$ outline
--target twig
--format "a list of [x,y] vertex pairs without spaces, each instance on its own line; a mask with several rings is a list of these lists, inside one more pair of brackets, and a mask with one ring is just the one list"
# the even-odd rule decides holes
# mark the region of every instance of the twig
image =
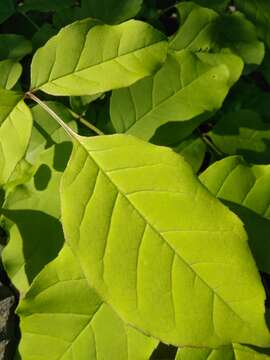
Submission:
[[90,123],[80,115],[73,111],[74,110],[69,109],[69,111],[72,115],[75,118],[87,127],[92,131],[99,135],[104,135],[104,133],[99,129],[92,124]]

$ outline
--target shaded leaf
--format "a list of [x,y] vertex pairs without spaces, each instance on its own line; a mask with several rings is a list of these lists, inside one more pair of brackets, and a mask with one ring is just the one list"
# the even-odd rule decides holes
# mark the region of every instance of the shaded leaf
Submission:
[[0,170],[0,185],[5,184],[9,179],[18,163],[25,155],[31,134],[32,126],[32,118],[30,110],[25,104],[22,99],[23,98],[23,94],[18,93],[5,90],[0,90]]
[[[26,156],[26,160],[33,164],[43,150],[55,144],[70,140],[68,136],[58,123],[39,105],[37,105],[31,108],[34,124],[30,141]],[[62,103],[50,101],[43,102],[51,109],[72,129],[76,131],[77,127],[76,122],[74,118],[71,114],[68,108],[65,107]]]
[[235,4],[237,8],[245,14],[256,26],[257,31],[259,36],[265,41],[268,47],[270,47],[270,36],[269,32],[270,20],[270,4],[268,0],[244,0],[246,1],[239,0],[235,0]]
[[249,236],[250,245],[256,260],[261,271],[270,272],[270,263],[269,258],[270,244],[269,240],[270,222],[270,192],[269,188],[270,174],[270,165],[251,165],[247,163],[239,156],[232,156],[215,163],[208,168],[199,178],[207,188],[217,197],[223,200],[243,221]]
[[8,195],[4,205],[4,208],[12,210],[21,210],[25,209],[32,210],[37,210],[59,219],[61,214],[60,209],[60,199],[59,188],[62,175],[70,156],[72,145],[71,147],[71,142],[64,142],[51,147],[43,152],[40,156],[38,161],[35,165],[35,169],[30,180],[26,183],[20,184],[11,191]]
[[74,3],[74,0],[64,0],[66,1],[60,0],[24,0],[24,3],[20,10],[24,12],[30,11],[34,11],[47,12],[61,10],[65,8],[71,7]]
[[11,59],[15,60],[19,60],[32,51],[32,47],[31,42],[24,37],[25,36],[14,34],[0,34],[0,60]]
[[165,64],[153,77],[144,79],[128,88],[117,90],[113,92],[111,100],[111,120],[117,132],[123,132],[137,136],[145,140],[149,140],[154,134],[158,127],[172,121],[186,121],[191,119],[206,112],[213,111],[221,107],[223,101],[233,83],[239,78],[242,70],[242,62],[240,58],[234,55],[228,54],[220,54],[192,53],[188,51],[185,51],[169,55]]
[[9,90],[16,84],[22,72],[22,67],[19,63],[12,60],[2,60],[4,61],[0,61],[0,88],[1,88]]
[[263,163],[268,163],[270,158],[270,129],[268,124],[264,123],[259,115],[255,112],[251,110],[241,110],[234,112],[230,112],[222,116],[219,120],[217,124],[209,134],[210,137],[216,146],[224,153],[230,155],[242,155],[248,162]]
[[20,293],[23,298],[36,275],[40,272],[45,265],[55,258],[62,247],[64,240],[61,224],[57,219],[40,211],[32,210],[24,210],[12,211],[4,210],[3,212],[7,219],[6,227],[9,231],[9,240],[8,244],[4,249],[2,253],[2,261],[9,278]]
[[0,15],[0,24],[2,23],[11,16],[12,16],[15,11],[15,5],[13,0],[1,0]]
[[181,20],[181,25],[177,33],[171,38],[170,47],[175,50],[180,50],[187,49],[193,51],[200,51],[198,50],[218,52],[223,48],[227,48],[242,58],[246,64],[254,64],[258,65],[262,62],[264,55],[264,44],[258,40],[255,27],[251,22],[246,19],[244,15],[238,12],[231,14],[221,16],[211,9],[204,8],[190,2],[184,2],[177,5]]
[[185,160],[190,164],[193,169],[195,173],[199,170],[203,162],[205,155],[206,150],[206,146],[202,139],[199,137],[195,135],[189,137],[183,141],[175,147],[172,149],[184,157]]
[[143,0],[121,0],[123,1],[115,0],[104,1],[94,0],[82,0],[81,3],[82,9],[82,13],[87,15],[87,16],[99,19],[105,22],[110,24],[122,22],[136,16],[140,9],[143,2]]
[[231,0],[195,0],[194,2],[203,7],[210,8],[212,8],[218,11],[225,10],[228,5],[229,5],[230,1]]

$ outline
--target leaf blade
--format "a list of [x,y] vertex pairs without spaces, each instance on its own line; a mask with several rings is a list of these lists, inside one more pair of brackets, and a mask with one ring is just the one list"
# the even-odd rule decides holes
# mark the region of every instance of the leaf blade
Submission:
[[[139,21],[132,20],[122,24],[113,26],[105,25],[96,25],[97,21],[88,19],[74,23],[62,29],[58,35],[49,40],[45,46],[36,52],[32,64],[32,89],[40,89],[50,94],[57,95],[90,95],[120,87],[127,86],[157,70],[165,59],[167,48],[164,36],[149,25]],[[61,63],[65,58],[65,66]],[[67,39],[69,40],[69,44],[65,44]],[[144,37],[140,41],[140,35]]]
[[[266,347],[270,337],[264,322],[264,293],[255,266],[248,249],[240,221],[213,199],[197,181],[188,165],[170,150],[153,146],[129,136],[117,135],[89,139],[85,138],[77,138],[72,157],[63,178],[61,191],[63,222],[65,236],[79,260],[85,274],[91,284],[117,311],[127,321],[147,333],[165,342],[177,345],[191,343],[197,346],[202,343],[215,345],[228,342],[232,338],[247,342],[257,342]],[[227,240],[233,238],[237,244],[231,265],[211,264],[216,269],[208,273],[206,267],[199,265],[200,262],[212,262],[211,254],[204,253],[204,259],[200,258],[188,248],[188,239],[201,242],[211,238],[211,246],[218,246],[218,250],[214,257],[226,262],[221,253],[229,251],[216,242],[219,230]],[[213,298],[212,285],[217,282],[216,274],[222,275],[228,267],[234,279],[239,276],[245,284],[249,283],[248,276],[252,277],[248,292],[242,287],[239,294],[235,288],[227,293],[227,285],[222,289],[224,295],[216,294],[218,316],[214,327],[218,327],[218,335],[209,330],[209,316],[212,317],[212,306],[205,305]],[[201,297],[202,304],[194,303],[193,285],[194,275],[202,288],[207,289],[207,295]],[[203,201],[210,201],[212,210],[221,228],[212,227],[211,213],[203,208]],[[258,295],[260,299],[260,320],[255,320],[258,314],[253,314],[250,305]],[[204,319],[198,318],[190,324],[186,317],[187,311],[194,320],[194,310],[200,305]],[[238,332],[233,334],[225,324],[228,315]],[[253,333],[251,327],[260,326],[260,334],[264,333],[264,339],[256,339],[258,332]],[[235,301],[239,295],[236,308],[234,302],[223,302],[222,297],[233,296]],[[252,294],[253,300],[243,300],[243,293]],[[198,200],[196,208],[188,199],[193,196]],[[136,158],[130,163],[130,154],[136,150]],[[124,225],[126,235],[124,239],[119,232]],[[166,212],[159,206],[166,201]],[[242,316],[248,323],[252,321],[253,325],[243,324]],[[244,271],[239,268],[244,257]],[[179,217],[179,213],[188,215],[183,218]],[[190,265],[198,262],[196,269]],[[245,310],[249,313],[248,318],[244,314]],[[180,243],[179,236],[185,241]],[[69,212],[72,203],[73,212]],[[75,190],[80,187],[80,194]],[[200,225],[195,222],[200,218]],[[121,296],[125,290],[125,297]],[[250,330],[253,334],[250,339]]]

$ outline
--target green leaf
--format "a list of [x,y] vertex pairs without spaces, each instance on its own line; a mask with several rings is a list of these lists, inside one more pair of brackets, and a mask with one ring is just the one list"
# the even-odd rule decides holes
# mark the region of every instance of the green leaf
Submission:
[[240,58],[234,55],[225,53],[221,54],[193,53],[188,51],[183,51],[176,54],[170,54],[164,66],[156,73],[154,77],[144,79],[128,88],[117,90],[113,92],[111,100],[111,120],[117,132],[131,134],[148,141],[152,137],[159,126],[172,121],[187,121],[203,113],[216,110],[221,107],[223,101],[233,83],[238,79],[241,73],[243,64]]
[[1,88],[9,90],[16,84],[21,75],[22,71],[22,67],[19,63],[12,60],[3,60],[5,61],[0,61],[0,88]]
[[36,31],[32,39],[33,49],[35,50],[39,48],[45,44],[52,36],[56,35],[57,31],[50,23],[46,23],[42,25],[39,30]]
[[246,19],[244,15],[239,12],[235,12],[235,13],[221,17],[220,18],[216,25],[216,31],[219,31],[219,37],[216,45],[216,49],[221,48],[230,48],[233,52],[241,57],[246,64],[260,65],[263,60],[265,54],[264,45],[262,42],[258,41],[256,30],[256,28],[251,22]]
[[157,341],[142,334],[133,328],[125,324],[113,310],[110,306],[105,303],[88,283],[77,261],[69,247],[65,246],[56,260],[49,264],[38,276],[26,296],[21,302],[17,311],[21,319],[20,325],[22,334],[22,339],[19,347],[19,351],[23,359],[61,359],[66,360],[72,358],[76,359],[119,360],[144,360],[149,358],[152,352],[157,345]]
[[200,51],[198,50],[207,51],[213,47],[214,47],[216,41],[217,35],[215,31],[216,23],[220,16],[214,10],[201,7],[191,2],[184,2],[177,5],[177,9],[179,13],[181,20],[181,25],[175,35],[172,36],[169,46],[174,50],[181,50],[185,49],[193,51]]
[[229,4],[230,2],[230,0],[195,0],[194,2],[203,7],[210,8],[212,8],[218,11],[225,10]]
[[62,10],[70,7],[74,4],[74,0],[64,0],[66,1],[60,0],[24,0],[24,3],[20,10],[24,12],[31,11],[49,12],[54,11]]
[[53,146],[41,153],[39,160],[35,165],[35,170],[32,177],[28,182],[18,185],[8,196],[4,205],[4,208],[12,210],[22,210],[24,209],[40,211],[59,219],[61,214],[60,209],[60,198],[59,189],[61,177],[69,158],[71,151],[71,142],[64,142]]
[[93,0],[82,0],[81,4],[82,8],[82,13],[87,14],[87,16],[99,19],[105,22],[110,24],[122,22],[131,18],[135,16],[139,11],[144,0],[109,0],[105,1]]
[[208,192],[198,181],[189,165],[179,155],[168,149],[150,144],[131,136],[119,135],[84,138],[75,135],[73,154],[62,179],[61,187],[62,221],[66,239],[79,260],[87,280],[98,293],[126,322],[163,342],[176,345],[213,346],[228,344],[234,341],[265,346],[270,345],[270,336],[264,320],[264,291],[246,240],[246,235],[239,219]]
[[206,349],[184,348],[179,350],[175,360],[205,360],[209,359],[214,360],[231,360],[235,359],[240,360],[270,360],[270,353],[263,353],[262,350],[249,347],[238,344],[233,344],[231,345],[222,347],[215,349]]
[[269,32],[270,20],[270,4],[268,0],[244,0],[246,1],[239,0],[235,0],[235,4],[237,8],[245,14],[256,26],[257,31],[259,36],[265,41],[268,47],[270,47],[270,36]]
[[6,227],[9,233],[9,240],[2,253],[2,261],[5,269],[12,283],[17,289],[23,298],[33,280],[46,264],[55,258],[63,245],[64,238],[60,221],[51,216],[36,210],[26,210],[10,211],[4,210],[7,222]]
[[164,61],[167,51],[167,44],[165,40],[165,36],[147,24],[139,21],[132,20],[122,24],[113,26],[103,25],[94,26],[97,22],[90,19],[74,23],[62,29],[58,35],[49,40],[45,46],[37,51],[32,61],[32,89],[39,89],[53,95],[88,95],[130,85],[138,80],[155,72]]
[[175,50],[180,50],[187,49],[193,51],[197,51],[201,50],[218,52],[222,49],[227,48],[242,58],[246,64],[254,64],[259,65],[262,61],[264,57],[264,44],[258,40],[255,27],[251,22],[246,19],[244,15],[238,12],[228,15],[219,16],[216,12],[210,9],[204,8],[192,3],[183,2],[177,5],[181,20],[181,25],[177,33],[171,38],[170,47]]
[[256,260],[261,271],[270,272],[270,263],[269,259],[270,243],[269,239],[270,223],[270,191],[269,187],[270,177],[270,165],[251,165],[247,163],[239,156],[232,156],[215,163],[206,170],[199,178],[207,188],[217,197],[223,200],[237,214],[242,218],[249,236],[250,245]]
[[182,122],[170,122],[163,125],[157,129],[154,135],[151,139],[151,143],[158,145],[167,146],[173,147],[178,145],[182,141],[184,140],[192,134],[196,128],[210,118],[212,114],[210,113],[205,113],[194,118],[190,120]]
[[14,224],[10,228],[9,232],[10,238],[8,244],[3,251],[2,258],[5,269],[12,282],[21,293],[25,293],[34,278],[48,262],[54,259],[61,248],[64,241],[60,220],[60,196],[59,191],[60,181],[71,151],[71,143],[65,142],[51,147],[43,152],[41,155],[30,180],[13,188],[7,195],[2,211],[7,218],[12,220]]
[[260,116],[256,112],[247,109],[228,113],[222,116],[215,127],[209,134],[210,137],[215,145],[224,153],[230,155],[242,155],[248,162],[263,163],[268,163],[270,156],[270,132],[269,125],[263,122]]
[[23,98],[23,94],[18,93],[5,90],[0,90],[0,170],[0,185],[4,185],[9,179],[16,166],[24,156],[30,139],[32,127],[32,118],[30,110],[25,104],[22,99]]
[[206,150],[206,146],[202,139],[196,135],[192,135],[173,148],[173,150],[183,156],[186,161],[191,165],[195,173],[198,172],[203,162],[205,155]]
[[15,11],[15,7],[14,2],[13,0],[1,0],[0,17],[0,24],[4,22],[6,20],[11,16],[13,15]]
[[266,80],[267,80],[268,84],[270,84],[270,52],[269,49],[266,53],[263,64],[262,65],[261,69],[262,73]]
[[[61,142],[71,140],[63,129],[39,104],[31,108],[34,124],[30,141],[26,156],[26,160],[31,163],[34,164],[40,154],[44,149],[56,144],[63,143]],[[77,130],[77,126],[74,118],[71,114],[68,108],[65,107],[62,103],[50,101],[43,102],[51,109],[72,129],[76,131]]]
[[70,107],[78,114],[83,114],[87,111],[88,105],[98,99],[102,96],[102,93],[97,93],[99,94],[96,94],[88,96],[74,97],[70,97]]
[[32,51],[32,46],[30,41],[28,40],[23,36],[15,34],[0,34],[0,60],[11,59],[15,60],[19,60],[21,59]]

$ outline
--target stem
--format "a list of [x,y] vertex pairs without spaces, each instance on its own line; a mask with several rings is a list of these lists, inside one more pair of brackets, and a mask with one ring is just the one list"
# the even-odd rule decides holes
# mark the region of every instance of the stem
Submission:
[[40,28],[27,14],[22,11],[18,10],[18,12],[28,20],[36,29],[36,30],[40,30]]
[[87,127],[92,131],[96,133],[98,135],[104,135],[104,133],[92,124],[90,123],[80,115],[70,109],[69,108],[70,113],[79,121]]
[[166,8],[162,9],[158,9],[156,13],[148,19],[152,20],[155,20],[162,16],[164,14],[168,11],[176,7],[177,4],[173,4],[175,5],[172,5]]
[[31,92],[27,92],[26,95],[26,96],[34,101],[38,104],[58,122],[61,127],[65,130],[67,134],[73,138],[75,138],[78,136],[62,119],[50,108],[42,101],[33,94]]
[[216,153],[220,156],[223,157],[224,154],[222,152],[206,135],[200,133],[200,135],[202,139],[205,143],[208,146]]

